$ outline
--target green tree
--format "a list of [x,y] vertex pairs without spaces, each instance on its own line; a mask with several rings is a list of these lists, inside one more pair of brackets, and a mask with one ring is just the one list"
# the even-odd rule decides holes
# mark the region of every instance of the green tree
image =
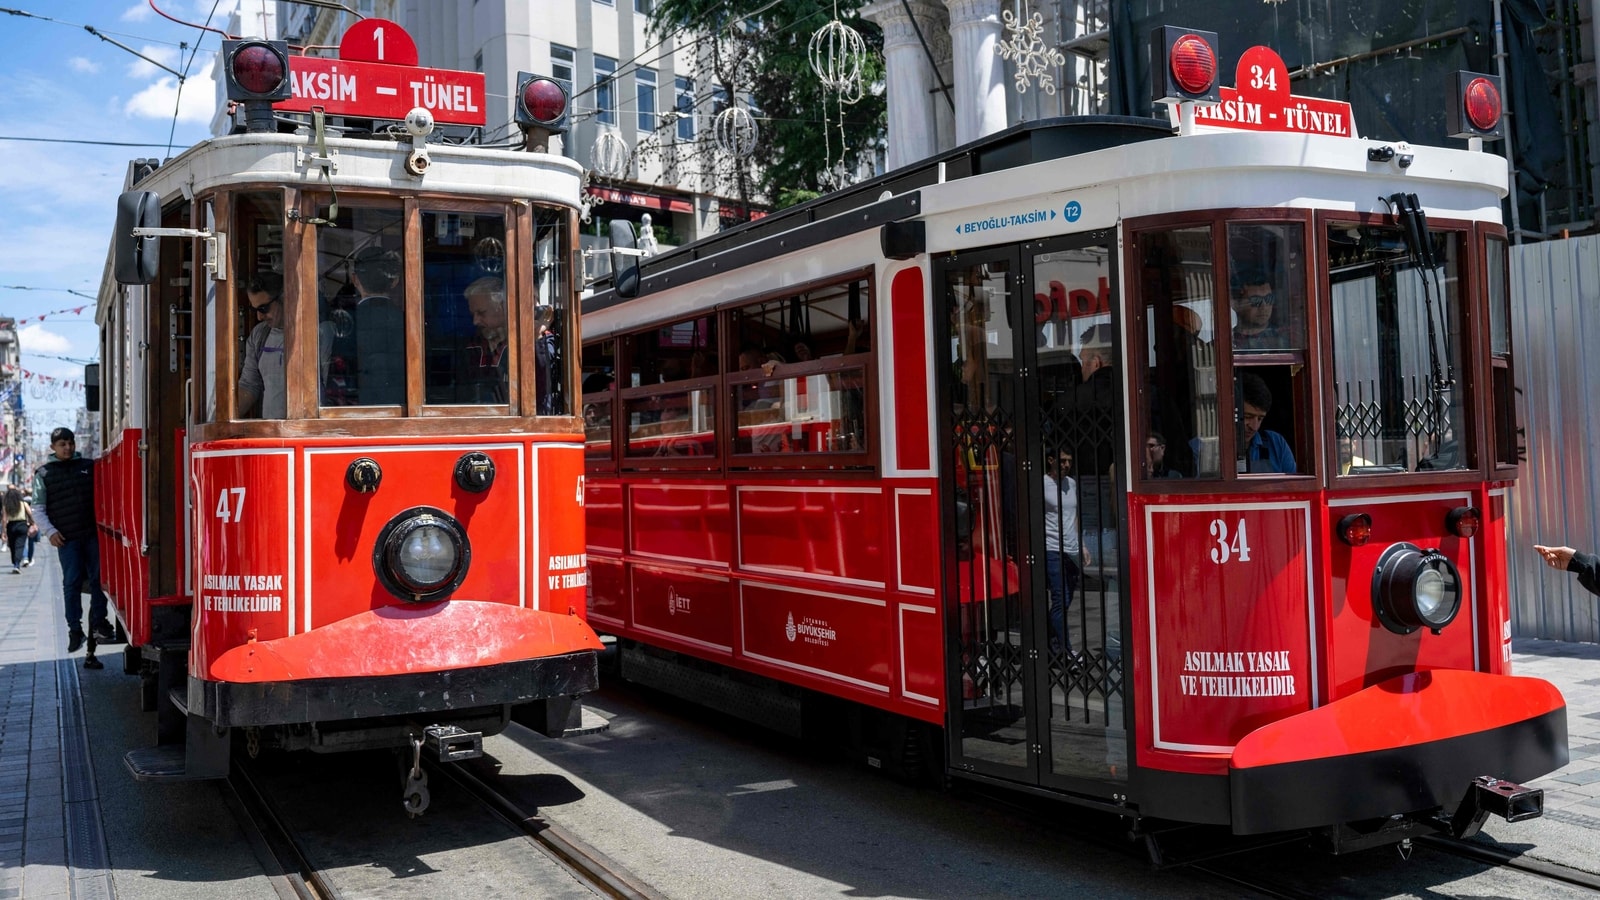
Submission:
[[710,78],[736,95],[747,95],[759,111],[760,136],[753,156],[761,162],[761,189],[779,204],[833,188],[831,169],[842,161],[849,172],[874,151],[885,132],[886,99],[879,87],[883,81],[882,30],[857,14],[865,0],[838,0],[838,17],[862,36],[865,46],[862,68],[863,97],[854,104],[840,105],[838,94],[825,89],[809,62],[809,44],[814,33],[834,18],[833,4],[816,0],[657,0],[650,22],[657,33],[679,32],[679,45],[699,38],[711,61]]

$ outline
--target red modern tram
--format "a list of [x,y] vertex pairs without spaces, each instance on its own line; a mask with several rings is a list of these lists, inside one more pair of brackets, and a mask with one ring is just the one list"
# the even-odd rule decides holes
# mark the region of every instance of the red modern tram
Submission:
[[[127,767],[143,781],[226,777],[235,738],[244,751],[394,747],[404,754],[404,807],[415,816],[429,804],[422,755],[448,762],[472,757],[513,718],[556,736],[577,718],[579,697],[597,686],[598,638],[585,621],[581,421],[573,413],[577,324],[575,256],[582,169],[559,155],[469,144],[483,120],[483,75],[417,68],[415,47],[395,23],[368,18],[346,33],[337,61],[289,55],[281,42],[225,41],[229,93],[243,104],[248,130],[201,143],[170,160],[132,163],[99,301],[105,455],[96,469],[104,582],[130,637],[124,665],[145,680],[144,708],[158,711],[158,746],[128,753]],[[524,81],[528,149],[561,121],[566,95],[554,81]],[[432,108],[384,106],[384,85],[440,84]],[[343,98],[303,96],[331,66],[352,85]]]
[[875,766],[985,781],[1144,818],[1222,825],[1241,835],[1315,829],[1344,851],[1438,831],[1469,835],[1492,813],[1519,820],[1542,812],[1542,793],[1518,785],[1566,764],[1565,700],[1548,682],[1511,675],[1505,508],[1520,456],[1511,362],[1504,159],[1480,151],[1499,131],[1499,81],[1463,73],[1450,122],[1465,150],[1358,138],[1347,104],[1290,96],[1284,63],[1267,47],[1244,53],[1236,90],[1215,85],[1213,35],[1178,31],[1154,48],[1181,47],[1166,82],[1171,121],[1093,117],[1026,123],[914,166],[649,259],[584,303],[583,412],[587,428],[589,620],[620,638],[622,673],[793,734],[831,732],[864,749]]

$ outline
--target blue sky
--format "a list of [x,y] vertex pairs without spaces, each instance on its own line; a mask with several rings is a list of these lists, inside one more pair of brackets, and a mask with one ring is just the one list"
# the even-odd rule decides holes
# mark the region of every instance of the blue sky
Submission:
[[[216,101],[212,70],[220,36],[169,21],[151,9],[148,0],[6,0],[4,5],[56,21],[0,14],[0,150],[5,156],[0,175],[0,315],[23,319],[92,303],[68,290],[95,297],[106,257],[115,204],[130,158],[169,156],[206,137]],[[98,356],[92,304],[76,317],[69,312],[19,326],[24,369],[54,378],[82,381],[81,362]],[[83,397],[35,397],[37,381],[26,382],[26,400],[35,434],[73,421]],[[223,26],[240,0],[154,0],[161,10],[179,19],[202,24],[216,6],[212,26]],[[179,101],[178,78],[83,30],[86,25],[178,71],[190,66]],[[134,142],[150,146],[102,146],[58,141]],[[49,138],[52,142],[19,141],[14,138]],[[243,0],[247,7],[265,0]]]

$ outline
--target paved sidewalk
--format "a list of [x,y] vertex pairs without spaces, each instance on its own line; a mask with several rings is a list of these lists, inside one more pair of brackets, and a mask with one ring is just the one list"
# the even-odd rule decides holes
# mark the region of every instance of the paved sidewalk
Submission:
[[34,565],[17,574],[0,571],[0,900],[111,896],[107,848],[101,829],[100,803],[89,761],[87,734],[79,700],[78,669],[85,651],[66,656],[67,632],[61,609],[60,574],[55,552],[41,542]]

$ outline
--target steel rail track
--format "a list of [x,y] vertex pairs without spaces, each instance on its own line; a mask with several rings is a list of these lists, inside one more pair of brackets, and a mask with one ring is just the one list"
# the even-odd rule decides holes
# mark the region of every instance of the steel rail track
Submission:
[[1418,839],[1418,842],[1450,854],[1523,872],[1545,879],[1594,890],[1600,892],[1600,875],[1560,864],[1516,854],[1491,846],[1475,842],[1439,836],[1427,836]]
[[342,900],[342,895],[323,874],[308,861],[293,833],[261,790],[248,766],[236,761],[232,767],[223,791],[236,809],[236,816],[245,828],[252,842],[280,868],[279,876],[298,900]]
[[570,871],[574,876],[607,896],[621,900],[665,900],[664,896],[640,881],[614,861],[548,820],[527,812],[483,781],[458,765],[443,765],[425,762],[424,766],[449,779],[489,807],[522,832],[538,847]]

